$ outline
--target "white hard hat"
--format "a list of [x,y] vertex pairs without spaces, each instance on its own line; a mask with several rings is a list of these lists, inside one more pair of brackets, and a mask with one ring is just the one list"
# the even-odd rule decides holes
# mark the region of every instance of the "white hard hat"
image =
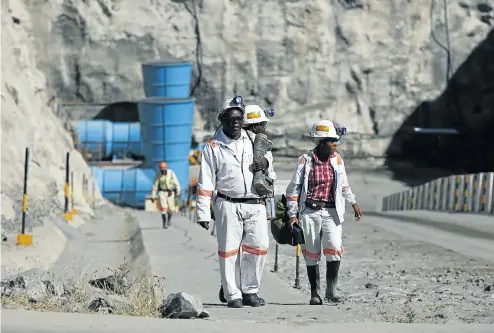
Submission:
[[245,106],[243,103],[243,98],[240,96],[236,96],[232,99],[233,98],[226,98],[223,103],[219,110],[218,119],[220,119],[223,114],[230,109],[235,108],[237,108],[241,110],[244,115],[245,113]]
[[313,138],[331,138],[340,139],[340,137],[337,133],[335,126],[333,122],[328,120],[319,120],[313,125],[312,130],[309,136]]
[[264,122],[268,122],[269,120],[266,116],[265,112],[264,111],[260,106],[256,105],[248,105],[245,107],[244,120],[244,126],[247,125],[255,124]]

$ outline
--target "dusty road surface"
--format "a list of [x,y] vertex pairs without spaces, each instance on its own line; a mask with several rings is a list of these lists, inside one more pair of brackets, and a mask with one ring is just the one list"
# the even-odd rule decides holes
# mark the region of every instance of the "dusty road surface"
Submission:
[[[486,323],[494,323],[494,225],[494,218],[490,216],[420,211],[383,213],[379,212],[382,196],[402,189],[404,185],[391,179],[389,171],[353,169],[351,163],[347,163],[347,171],[350,184],[364,213],[364,218],[359,222],[353,221],[351,208],[347,206],[343,235],[343,244],[345,252],[341,266],[340,288],[346,299],[345,304],[332,309],[342,321],[357,321],[362,320],[396,322],[428,322],[441,323],[452,321]],[[288,246],[279,246],[278,276],[293,286],[295,279],[295,249]],[[278,177],[284,180],[291,178],[290,161],[278,164]],[[308,282],[302,257],[301,268],[302,291],[308,292]],[[274,257],[269,256],[269,265],[274,269]],[[325,274],[324,261],[321,266],[321,277]]]
[[374,323],[339,324],[322,324],[314,323],[310,325],[270,323],[263,323],[241,322],[230,320],[219,321],[199,320],[166,320],[151,318],[112,316],[103,315],[95,316],[85,314],[63,313],[48,313],[5,310],[2,313],[2,333],[86,333],[90,332],[107,333],[132,333],[136,332],[157,333],[167,332],[180,333],[200,332],[209,333],[235,332],[240,333],[265,332],[276,333],[324,333],[330,330],[347,333],[388,333],[392,332],[415,333],[492,333],[492,326],[479,324],[446,324],[442,325],[424,324],[416,324],[412,325],[404,324]]
[[[230,329],[239,332],[263,329],[273,332],[302,332],[327,331],[328,327],[346,332],[387,332],[400,330],[414,332],[492,332],[494,328],[494,271],[492,259],[480,252],[493,253],[490,223],[475,216],[462,215],[471,223],[464,223],[449,215],[414,212],[415,216],[403,216],[399,214],[384,216],[378,210],[382,195],[400,190],[404,185],[391,180],[386,171],[353,170],[347,166],[350,183],[364,212],[364,219],[357,223],[352,218],[351,211],[347,211],[343,234],[345,252],[342,263],[339,288],[346,301],[338,305],[308,306],[307,280],[303,258],[300,258],[300,272],[301,290],[294,289],[295,271],[295,247],[279,246],[278,271],[273,273],[275,245],[272,241],[264,274],[261,296],[267,300],[267,306],[259,308],[227,309],[218,299],[219,277],[216,240],[209,233],[184,217],[176,216],[172,227],[167,230],[162,229],[159,214],[140,211],[131,211],[141,230],[143,250],[147,255],[143,269],[149,269],[153,275],[166,277],[164,294],[183,291],[200,298],[211,315],[209,319],[184,321],[102,315],[90,317],[82,314],[41,313],[12,310],[2,310],[2,330],[6,332],[86,332],[92,330],[100,332],[133,332],[137,330],[187,332],[194,330],[206,332],[223,332]],[[278,169],[278,194],[282,193],[291,175],[293,160]],[[402,323],[414,323],[418,325],[407,326]],[[104,241],[114,243],[107,236]],[[95,247],[90,253],[97,255]],[[320,267],[324,277],[324,265]]]

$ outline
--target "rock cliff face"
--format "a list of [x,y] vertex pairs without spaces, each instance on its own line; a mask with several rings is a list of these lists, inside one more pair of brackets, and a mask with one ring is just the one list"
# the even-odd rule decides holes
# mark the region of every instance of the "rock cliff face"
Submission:
[[[445,88],[448,72],[454,72],[493,27],[493,0],[440,1],[436,0],[389,0],[385,1],[357,0],[96,0],[36,0],[12,1],[2,0],[2,213],[14,217],[13,204],[21,192],[24,146],[32,146],[30,195],[33,200],[54,196],[48,185],[57,182],[57,199],[61,199],[64,153],[72,147],[71,139],[52,112],[57,101],[108,102],[128,101],[144,97],[140,64],[152,60],[190,60],[194,62],[193,90],[203,122],[196,122],[196,128],[214,129],[218,103],[234,90],[264,107],[273,106],[279,111],[270,124],[276,148],[292,153],[309,145],[299,139],[318,118],[331,118],[347,127],[349,133],[340,147],[346,156],[384,156],[393,136],[403,123],[424,101],[437,99]],[[471,114],[483,113],[482,124],[492,121],[492,84],[476,94],[463,94],[464,114],[464,119],[469,119]],[[80,156],[75,152],[73,166],[78,174],[89,173]],[[483,72],[476,68],[458,82],[472,81]],[[492,46],[486,46],[483,53],[487,63],[494,58]],[[450,50],[451,64],[448,68],[446,53],[439,44]],[[473,107],[473,99],[485,101],[481,108]],[[484,87],[491,82],[486,73]],[[442,119],[448,119],[447,112],[443,111]]]
[[389,0],[385,1],[355,0],[143,0],[108,0],[86,1],[60,0],[25,0],[29,12],[34,13],[32,35],[35,41],[40,68],[60,99],[93,102],[117,101],[142,98],[143,93],[140,63],[153,60],[192,60],[195,64],[193,91],[207,127],[212,130],[219,101],[234,90],[263,106],[273,105],[279,111],[270,126],[277,136],[276,148],[304,146],[297,140],[318,118],[332,118],[345,125],[350,132],[343,149],[348,154],[383,156],[391,137],[410,113],[423,101],[437,97],[445,87],[447,72],[446,54],[433,37],[450,48],[452,57],[451,70],[455,70],[490,30],[493,18],[492,1]]
[[82,197],[81,185],[82,174],[91,175],[79,152],[73,151],[73,142],[61,123],[54,115],[53,108],[56,104],[52,97],[54,93],[42,72],[37,68],[39,56],[34,45],[32,18],[21,1],[2,1],[2,69],[1,134],[1,198],[2,232],[20,232],[20,218],[23,184],[25,148],[30,147],[30,166],[28,178],[28,214],[27,225],[29,229],[40,224],[43,218],[53,213],[60,214],[63,208],[63,194],[65,174],[65,153],[71,152],[71,167],[74,172],[75,190],[75,198],[78,208],[82,211],[89,211]]

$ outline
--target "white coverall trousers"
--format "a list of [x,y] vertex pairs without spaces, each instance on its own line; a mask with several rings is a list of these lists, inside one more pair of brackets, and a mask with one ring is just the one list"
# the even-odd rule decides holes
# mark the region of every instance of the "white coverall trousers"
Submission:
[[168,191],[158,191],[158,194],[160,206],[160,211],[162,215],[169,213],[175,212],[175,196],[173,191],[171,195],[168,194]]
[[314,210],[306,207],[300,216],[301,226],[304,232],[305,240],[305,244],[301,245],[305,261],[307,266],[313,266],[319,264],[321,257],[321,247],[327,261],[341,261],[341,257],[343,253],[342,240],[342,224],[336,225],[332,216],[337,216],[337,212],[335,208],[323,208],[319,210]]
[[258,294],[269,243],[269,234],[266,216],[266,209],[263,204],[235,203],[217,197],[213,205],[215,221],[221,277],[224,294],[227,301],[242,298],[242,294]]

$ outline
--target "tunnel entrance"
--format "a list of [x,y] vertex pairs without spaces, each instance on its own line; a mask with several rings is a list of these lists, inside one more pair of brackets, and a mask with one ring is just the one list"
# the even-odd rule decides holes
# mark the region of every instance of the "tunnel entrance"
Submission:
[[[127,101],[122,101],[109,104],[103,107],[92,119],[95,120],[106,120],[110,121],[114,123],[134,123],[139,122],[138,106],[137,102]],[[145,159],[143,154],[137,154],[131,151],[126,152],[127,157],[135,161],[144,161]],[[113,157],[112,155],[108,155],[100,158],[100,160],[105,162],[112,161]]]
[[112,103],[107,105],[96,114],[93,118],[95,120],[108,120],[114,122],[139,122],[138,106],[136,102],[122,101],[124,102],[120,102]]
[[[494,170],[494,103],[494,28],[488,35],[471,53],[464,63],[456,70],[443,93],[435,100],[422,102],[404,122],[400,128],[394,135],[387,151],[387,164],[389,169],[394,172],[396,179],[404,180],[403,171],[396,166],[405,161],[417,168],[434,168],[442,170],[444,176],[450,174],[488,172]],[[432,129],[430,128],[442,129],[442,133],[432,133],[416,132],[416,128]],[[430,180],[437,178],[437,174],[431,174]]]

